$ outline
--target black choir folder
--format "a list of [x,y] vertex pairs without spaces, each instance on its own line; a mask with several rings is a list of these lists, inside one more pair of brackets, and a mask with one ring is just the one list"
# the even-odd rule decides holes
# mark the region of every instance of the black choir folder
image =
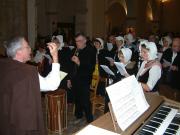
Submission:
[[[141,118],[144,114],[148,110],[152,109],[147,101],[142,88],[141,86],[136,79],[134,75],[129,77],[128,77],[106,88],[110,101],[109,106],[112,119],[115,131],[118,133],[127,133],[127,132],[131,133],[130,127],[139,125],[138,124],[138,120],[140,125],[141,122],[142,123],[143,123]],[[162,98],[160,101],[158,98],[157,103],[158,103],[162,102]],[[158,106],[154,105],[153,110]]]

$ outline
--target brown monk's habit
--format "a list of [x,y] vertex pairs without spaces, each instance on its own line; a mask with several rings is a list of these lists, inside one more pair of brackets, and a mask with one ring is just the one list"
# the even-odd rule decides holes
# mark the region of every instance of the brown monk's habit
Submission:
[[1,59],[0,60],[0,135],[46,135],[46,133],[44,127],[42,110],[41,105],[40,87],[39,84],[38,73],[35,67],[13,60],[5,58]]

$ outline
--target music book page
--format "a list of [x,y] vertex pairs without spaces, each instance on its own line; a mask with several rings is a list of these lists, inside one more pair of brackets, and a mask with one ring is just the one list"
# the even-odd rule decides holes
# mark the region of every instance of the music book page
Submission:
[[115,74],[111,71],[113,70],[110,70],[108,66],[104,65],[100,65],[107,74],[115,76]]
[[91,125],[89,125],[76,134],[74,135],[121,135],[116,133],[100,128],[92,125]]
[[63,80],[67,75],[67,73],[62,71],[60,71],[60,79]]
[[107,60],[111,62],[112,61],[114,61],[114,59],[110,57],[105,57]]
[[114,62],[114,63],[121,75],[126,76],[124,75],[128,73],[127,72],[125,68],[125,65],[119,62]]
[[144,95],[143,90],[141,86],[137,81],[134,75],[131,76],[126,78],[106,88],[107,92],[109,96],[113,111],[118,124],[121,129],[122,130],[124,131],[126,129],[139,117],[149,108],[149,105],[146,100]]

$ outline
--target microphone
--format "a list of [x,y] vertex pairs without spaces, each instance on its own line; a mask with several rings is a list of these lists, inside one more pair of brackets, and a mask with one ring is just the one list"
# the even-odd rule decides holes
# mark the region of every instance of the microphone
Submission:
[[74,56],[78,56],[79,54],[79,49],[77,47],[74,53]]

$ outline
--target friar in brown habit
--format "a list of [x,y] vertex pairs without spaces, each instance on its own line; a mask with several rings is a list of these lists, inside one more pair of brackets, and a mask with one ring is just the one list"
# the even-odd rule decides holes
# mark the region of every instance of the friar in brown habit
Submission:
[[[7,52],[8,57],[9,56],[13,58],[4,58],[0,59],[0,135],[45,135],[47,134],[44,127],[43,117],[41,103],[40,87],[37,68],[24,63],[30,59],[31,50],[25,39],[18,37],[20,38],[15,38],[8,44],[12,44]],[[20,45],[18,50],[18,44]]]

